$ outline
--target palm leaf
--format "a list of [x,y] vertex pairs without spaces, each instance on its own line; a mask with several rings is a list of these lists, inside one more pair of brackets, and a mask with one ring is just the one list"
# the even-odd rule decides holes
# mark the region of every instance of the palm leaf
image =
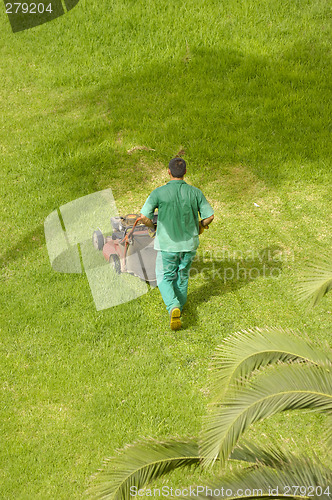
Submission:
[[263,465],[278,468],[291,463],[293,457],[294,456],[280,448],[277,444],[261,446],[254,443],[242,440],[241,444],[237,445],[230,455],[230,459],[237,461],[250,463],[256,466],[259,465]]
[[318,365],[328,365],[332,366],[332,350],[323,350],[317,347],[308,340],[300,337],[292,330],[286,330],[279,328],[267,328],[261,329],[257,328],[255,329],[238,332],[234,335],[225,339],[221,345],[217,348],[213,358],[211,366],[212,376],[212,392],[215,393],[215,399],[220,399],[229,385],[235,383],[241,384],[252,375],[255,370],[276,362],[287,362],[291,361],[306,362]]
[[133,496],[131,488],[134,487],[141,489],[149,483],[178,468],[196,466],[200,464],[199,450],[197,438],[182,439],[174,438],[166,441],[158,441],[151,439],[135,443],[125,448],[117,457],[111,458],[105,461],[104,469],[96,476],[97,481],[88,489],[88,494],[94,498],[118,500],[127,500]]
[[[264,466],[254,469],[248,469],[231,475],[221,479],[204,487],[200,487],[200,493],[194,497],[201,500],[211,499],[219,499],[224,496],[229,500],[235,500],[244,498],[248,499],[277,498],[284,498],[287,493],[287,498],[302,499],[330,499],[332,492],[332,470],[326,467],[317,459],[313,460],[306,457],[296,457],[288,453],[288,458],[285,463],[277,469]],[[191,488],[195,491],[195,487]]]
[[302,276],[297,287],[297,293],[298,299],[306,302],[312,307],[318,304],[324,295],[328,293],[328,291],[332,289],[332,258],[327,256],[323,256],[318,264],[308,265],[303,271]]
[[[125,499],[130,498],[131,487],[135,486],[139,490],[155,480],[176,469],[200,464],[199,450],[197,438],[180,439],[174,438],[167,441],[160,442],[150,439],[138,442],[125,448],[120,453],[118,457],[107,459],[102,470],[94,476],[95,482],[90,488],[88,492],[93,498],[110,499]],[[275,465],[286,460],[286,455],[279,449],[263,449],[252,443],[244,443],[234,449],[230,458],[234,460],[254,464]]]
[[227,393],[222,405],[214,405],[213,411],[206,417],[202,435],[201,453],[204,465],[212,464],[218,457],[222,465],[223,465],[238,441],[251,424],[285,410],[311,409],[332,415],[332,371],[313,365],[284,364],[269,368],[268,373],[263,373],[248,382],[246,386],[231,393]]
[[328,445],[332,450],[332,416],[329,416],[327,419],[327,420],[326,436]]

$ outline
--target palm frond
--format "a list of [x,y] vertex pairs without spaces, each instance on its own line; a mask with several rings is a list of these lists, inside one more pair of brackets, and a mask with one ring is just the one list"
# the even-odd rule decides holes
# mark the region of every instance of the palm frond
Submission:
[[197,438],[182,439],[174,438],[166,441],[159,441],[152,439],[148,439],[135,443],[124,448],[117,457],[111,458],[106,460],[103,468],[99,473],[95,475],[94,482],[87,492],[91,498],[119,500],[127,500],[133,496],[132,491],[135,486],[138,490],[151,482],[176,469],[186,467],[196,466],[200,464],[199,450]]
[[332,448],[332,416],[328,416],[327,420],[326,433],[327,443],[331,450]]
[[214,405],[212,411],[205,419],[202,436],[201,453],[204,465],[209,465],[219,458],[222,466],[229,457],[231,452],[249,426],[254,423],[275,414],[286,410],[311,409],[322,412],[328,415],[332,415],[332,371],[313,365],[284,364],[269,368],[267,373],[263,373],[251,380],[246,385],[232,393],[227,393],[222,404]]
[[[289,498],[300,499],[330,499],[332,494],[332,471],[321,463],[318,459],[314,460],[304,457],[299,457],[289,454],[288,459],[280,468],[276,469],[264,466],[239,472],[220,479],[199,490],[199,494],[194,497],[201,500],[211,499],[219,499],[224,496],[229,500],[235,500],[244,498],[248,499],[277,498]],[[196,487],[191,487],[194,492]]]
[[249,463],[256,466],[259,465],[263,465],[278,468],[282,467],[286,464],[290,464],[293,457],[293,455],[285,451],[277,444],[261,446],[249,441],[242,440],[242,442],[235,447],[229,458],[232,460]]
[[308,265],[303,271],[299,282],[297,286],[297,295],[299,300],[306,302],[312,307],[318,304],[324,295],[328,293],[328,291],[332,289],[332,257],[326,255],[321,257],[320,263]]
[[221,345],[216,349],[211,365],[212,377],[212,391],[215,395],[215,399],[220,399],[229,385],[234,383],[243,384],[244,381],[249,378],[254,371],[265,366],[278,362],[288,362],[292,361],[307,362],[318,365],[328,365],[332,366],[332,350],[324,350],[316,346],[307,339],[301,338],[294,331],[277,328],[257,328],[250,330],[243,330],[225,339]]

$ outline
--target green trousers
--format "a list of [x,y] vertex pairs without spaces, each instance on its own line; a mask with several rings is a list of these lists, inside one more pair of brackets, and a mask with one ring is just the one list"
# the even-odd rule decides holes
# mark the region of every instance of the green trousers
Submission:
[[174,252],[158,251],[156,262],[156,275],[158,287],[169,314],[174,307],[179,307],[181,311],[187,300],[187,293],[190,268],[196,253],[196,250],[192,251],[182,252]]

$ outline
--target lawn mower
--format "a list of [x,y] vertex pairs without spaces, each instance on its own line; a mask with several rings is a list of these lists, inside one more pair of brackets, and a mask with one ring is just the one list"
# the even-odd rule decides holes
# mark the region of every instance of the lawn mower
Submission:
[[127,214],[126,216],[116,217],[111,217],[112,234],[105,237],[100,229],[93,231],[92,241],[95,249],[103,252],[103,256],[110,264],[117,274],[124,273],[132,274],[147,282],[152,286],[156,286],[155,264],[156,260],[157,252],[154,248],[154,239],[156,231],[157,221],[157,213],[153,217],[154,229],[149,228],[143,224],[141,217],[137,214]]

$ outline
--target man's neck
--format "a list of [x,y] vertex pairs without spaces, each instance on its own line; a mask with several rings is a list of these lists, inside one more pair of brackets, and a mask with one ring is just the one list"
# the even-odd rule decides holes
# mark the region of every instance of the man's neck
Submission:
[[183,177],[179,177],[181,178],[177,177],[170,176],[170,180],[182,180],[185,178]]

